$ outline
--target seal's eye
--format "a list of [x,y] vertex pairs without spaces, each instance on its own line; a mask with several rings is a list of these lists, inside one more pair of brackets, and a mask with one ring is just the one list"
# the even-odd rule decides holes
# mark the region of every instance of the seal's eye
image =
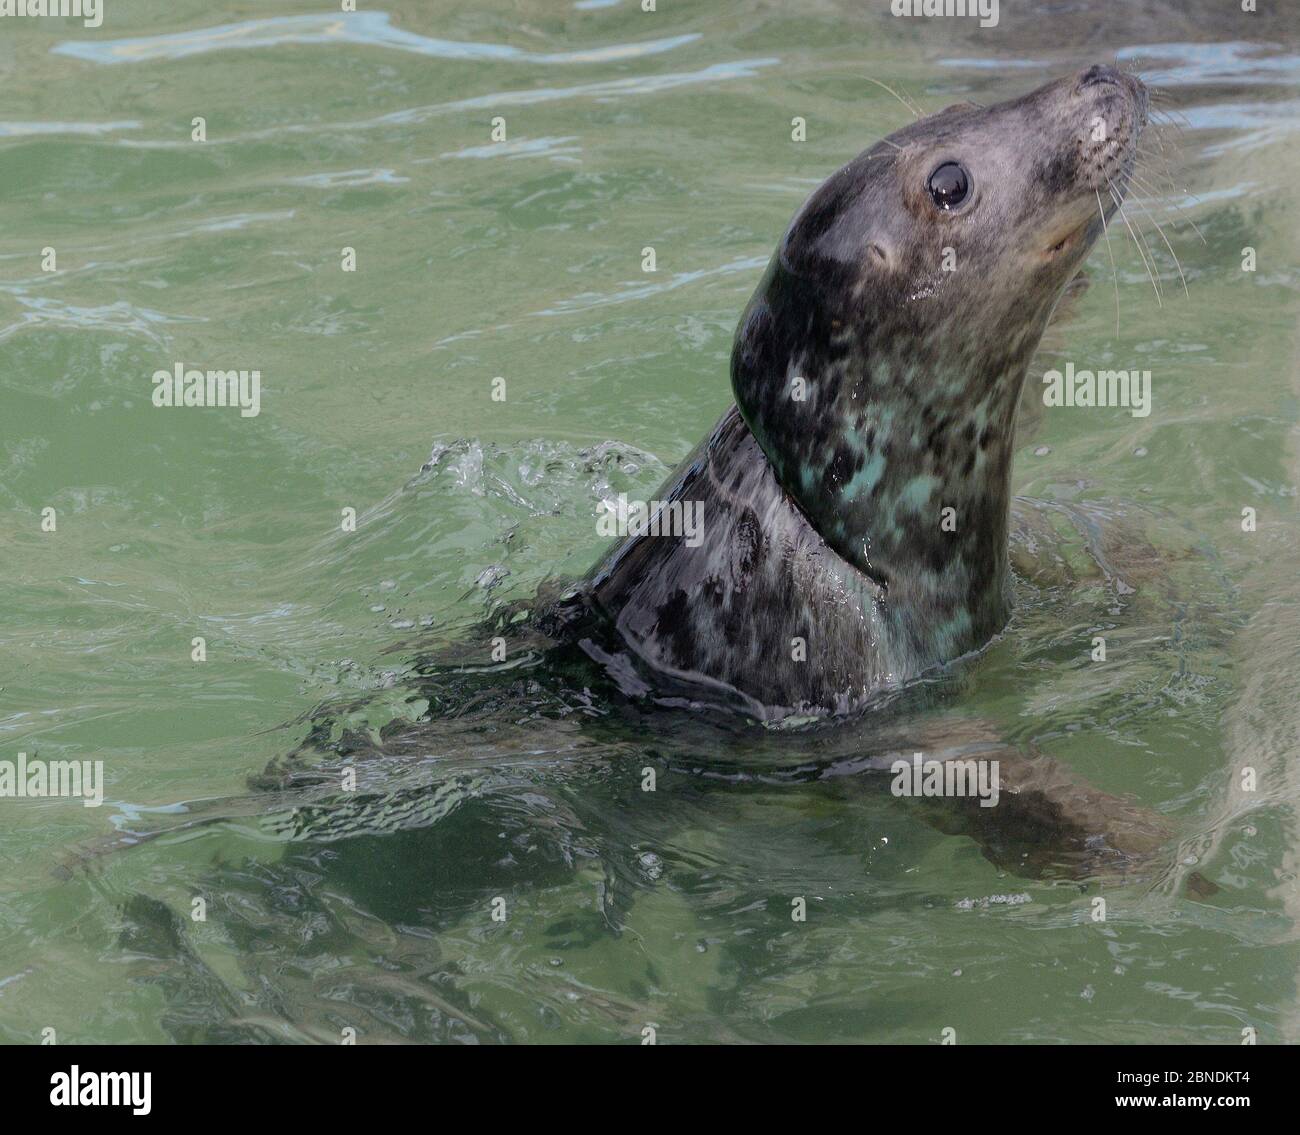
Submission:
[[965,169],[957,163],[946,162],[935,169],[929,178],[928,189],[937,207],[946,211],[957,208],[969,195],[970,179]]

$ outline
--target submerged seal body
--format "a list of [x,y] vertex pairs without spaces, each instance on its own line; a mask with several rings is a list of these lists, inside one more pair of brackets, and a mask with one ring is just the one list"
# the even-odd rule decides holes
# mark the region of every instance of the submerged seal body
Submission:
[[682,685],[691,701],[724,701],[763,718],[854,711],[881,692],[986,644],[1009,619],[1008,520],[1016,405],[1030,360],[1059,298],[1122,199],[1147,113],[1147,93],[1139,80],[1106,66],[1096,66],[986,109],[962,103],[911,124],[865,151],[822,183],[796,214],[738,326],[730,368],[736,404],[674,473],[656,499],[699,504],[703,538],[641,534],[617,544],[560,606],[586,649],[632,690]]

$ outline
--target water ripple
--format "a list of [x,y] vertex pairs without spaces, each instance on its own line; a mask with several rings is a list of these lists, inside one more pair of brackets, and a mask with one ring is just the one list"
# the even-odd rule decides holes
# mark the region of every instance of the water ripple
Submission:
[[[238,135],[208,139],[207,146],[262,140],[288,134],[318,135],[327,131],[365,131],[380,127],[417,125],[438,115],[472,109],[526,106],[575,98],[614,99],[624,95],[655,94],[690,85],[750,78],[761,68],[779,64],[779,58],[770,57],[715,64],[696,71],[629,77],[558,88],[546,88],[496,92],[449,102],[409,108],[368,119],[331,123],[298,123],[271,127]],[[116,144],[132,148],[157,149],[189,148],[191,141],[123,139]]]
[[165,341],[157,330],[158,325],[206,322],[204,317],[171,315],[121,301],[99,306],[75,305],[48,297],[39,297],[22,294],[18,288],[0,288],[13,295],[17,302],[27,309],[16,322],[0,328],[0,342],[23,329],[42,325],[80,330],[97,330],[139,333],[158,343]]
[[100,135],[123,130],[139,129],[141,124],[137,121],[120,121],[103,123],[49,122],[0,122],[0,137],[26,137],[59,134]]
[[1297,57],[1294,53],[1276,53],[1261,45],[1241,42],[1220,43],[1172,43],[1136,46],[1117,51],[1117,60],[1136,63],[1145,82],[1163,88],[1221,82],[1235,86],[1265,84],[1270,85],[1291,79],[1296,73]]
[[[486,144],[468,147],[440,154],[438,159],[452,159],[547,156],[556,157],[581,153],[581,147],[564,144],[578,141],[576,136],[544,137]],[[417,160],[418,164],[426,160]]]
[[758,69],[780,63],[778,58],[761,58],[710,65],[698,71],[629,77],[562,88],[544,88],[492,93],[428,107],[412,109],[383,116],[375,121],[382,124],[415,122],[434,113],[512,105],[531,105],[576,97],[613,98],[623,94],[657,93],[688,85],[752,77]]
[[406,184],[410,179],[399,175],[392,168],[377,168],[327,172],[297,177],[288,179],[287,184],[329,189],[350,188],[376,184],[391,185]]
[[567,314],[640,299],[679,288],[709,277],[753,271],[767,267],[769,257],[761,256],[738,259],[716,267],[678,273],[666,280],[648,284],[626,284],[620,291],[611,294],[587,293],[555,303],[552,307],[531,313],[535,315],[554,315]]
[[175,60],[222,50],[276,47],[283,45],[356,45],[387,48],[435,58],[465,61],[490,61],[550,64],[582,64],[621,61],[665,52],[701,38],[697,33],[567,52],[536,53],[501,44],[460,42],[427,37],[392,26],[389,14],[380,10],[341,14],[314,14],[256,19],[171,34],[100,41],[84,40],[66,41],[51,49],[55,53],[103,64]]

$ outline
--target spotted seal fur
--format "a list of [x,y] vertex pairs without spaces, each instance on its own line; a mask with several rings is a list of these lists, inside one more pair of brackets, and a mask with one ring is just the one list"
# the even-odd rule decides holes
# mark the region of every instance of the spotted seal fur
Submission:
[[828,178],[795,215],[739,324],[730,365],[735,404],[672,476],[656,500],[702,503],[703,540],[634,534],[615,546],[558,608],[560,621],[576,628],[584,649],[634,690],[680,687],[693,701],[726,701],[764,719],[855,711],[880,693],[985,645],[1009,618],[1008,521],[1016,407],[1028,366],[1056,304],[1122,200],[1147,114],[1147,93],[1139,79],[1097,64],[1009,101],[986,107],[962,103],[914,122],[871,147]]

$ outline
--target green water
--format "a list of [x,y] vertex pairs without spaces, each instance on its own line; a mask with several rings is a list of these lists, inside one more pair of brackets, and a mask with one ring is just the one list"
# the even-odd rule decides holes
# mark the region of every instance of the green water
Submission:
[[[1297,1022],[1297,585],[1295,313],[1297,58],[1284,30],[1152,4],[1141,18],[1022,5],[994,29],[890,19],[887,4],[613,3],[418,3],[396,0],[344,17],[325,4],[108,1],[101,29],[57,19],[0,21],[0,759],[103,760],[106,802],[0,798],[0,1039],[9,1042],[307,1041],[584,1041],[795,1041],[1009,1043],[1238,1043],[1249,1026],[1265,1044],[1294,1038]],[[817,774],[872,746],[871,722],[782,736],[621,711],[579,675],[549,682],[533,655],[494,664],[477,646],[462,659],[484,672],[450,676],[416,659],[449,651],[494,603],[529,597],[546,577],[577,576],[600,554],[599,501],[621,491],[648,496],[728,404],[727,363],[734,324],[788,218],[818,181],[909,115],[871,76],[933,111],[966,97],[990,102],[1116,55],[1163,90],[1179,121],[1131,219],[1149,245],[1160,303],[1136,242],[1120,227],[1089,261],[1091,285],[1045,342],[1042,363],[1150,368],[1153,412],[1025,407],[1014,473],[1022,510],[1059,520],[1069,571],[1020,569],[1017,614],[1006,634],[913,712],[930,720],[982,720],[1016,746],[1163,817],[1171,838],[1144,871],[1118,879],[1020,871],[892,798],[882,777]],[[152,406],[152,374],[176,366],[260,371],[261,412]],[[1077,532],[1091,524],[1108,552],[1097,569]],[[358,770],[359,792],[338,792],[340,765]],[[1088,659],[1095,634],[1108,637],[1107,662]]]

